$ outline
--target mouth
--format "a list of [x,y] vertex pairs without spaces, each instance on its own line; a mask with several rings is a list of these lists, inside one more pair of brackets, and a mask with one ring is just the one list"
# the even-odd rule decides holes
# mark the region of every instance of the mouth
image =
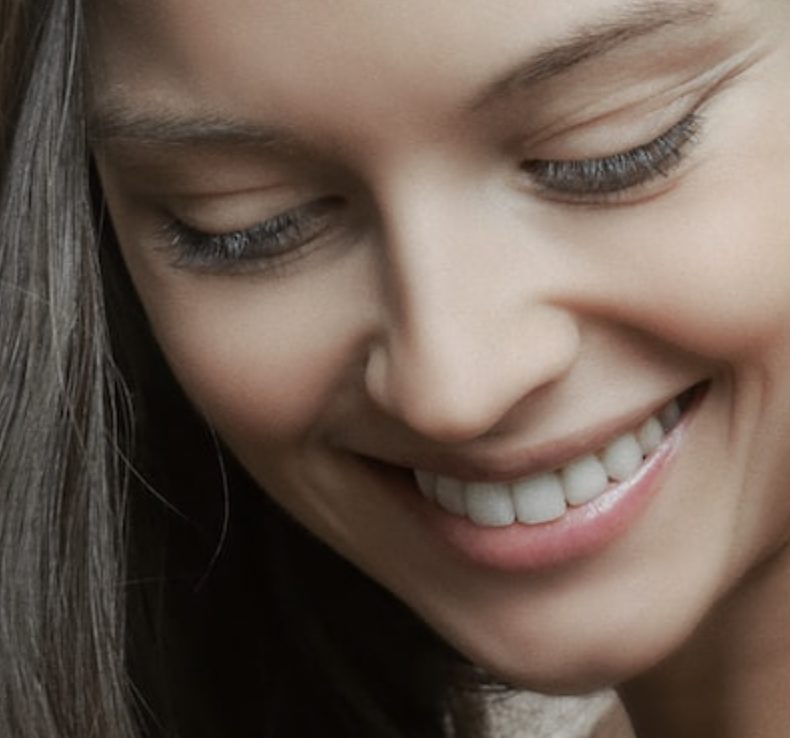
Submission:
[[580,508],[621,487],[626,487],[644,471],[689,410],[703,395],[706,384],[698,384],[677,396],[631,428],[613,437],[596,450],[582,453],[558,467],[545,469],[527,476],[501,482],[465,480],[423,470],[414,470],[415,484],[426,499],[452,515],[483,528],[501,528],[511,526],[539,526],[561,520],[574,508]]

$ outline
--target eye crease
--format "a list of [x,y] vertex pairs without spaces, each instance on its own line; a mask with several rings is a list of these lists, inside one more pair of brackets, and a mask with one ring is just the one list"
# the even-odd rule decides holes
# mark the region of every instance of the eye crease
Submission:
[[528,160],[522,163],[521,168],[538,188],[541,195],[554,199],[576,200],[586,202],[607,201],[607,197],[620,194],[647,184],[659,177],[668,177],[675,168],[683,162],[691,147],[699,138],[702,119],[698,113],[693,112],[658,137],[647,143],[623,152],[600,158],[569,160]]

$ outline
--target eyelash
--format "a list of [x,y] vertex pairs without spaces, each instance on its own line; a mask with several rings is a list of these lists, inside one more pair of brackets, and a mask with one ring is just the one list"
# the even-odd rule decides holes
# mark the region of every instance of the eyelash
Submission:
[[[206,272],[229,273],[275,269],[302,255],[304,249],[331,227],[345,201],[339,197],[326,197],[303,206],[281,213],[250,228],[219,234],[202,232],[177,219],[170,220],[163,226],[161,236],[167,250],[176,255],[172,266]],[[691,145],[697,141],[702,122],[700,114],[692,113],[654,140],[624,152],[601,158],[570,160],[526,160],[520,167],[538,188],[541,196],[559,201],[606,204],[661,177],[667,178],[685,159]]]
[[162,227],[160,236],[164,240],[166,250],[176,255],[172,263],[174,267],[207,272],[236,272],[250,270],[258,271],[262,268],[277,268],[300,256],[304,248],[321,236],[331,225],[343,203],[340,197],[326,197],[279,214],[249,228],[218,234],[207,233],[194,228],[175,218],[170,220]]
[[603,158],[571,160],[528,160],[522,163],[521,168],[537,186],[541,194],[551,199],[586,202],[605,203],[635,189],[648,184],[659,177],[667,177],[685,160],[690,148],[698,139],[702,122],[701,115],[693,112],[660,136],[647,143],[626,151]]

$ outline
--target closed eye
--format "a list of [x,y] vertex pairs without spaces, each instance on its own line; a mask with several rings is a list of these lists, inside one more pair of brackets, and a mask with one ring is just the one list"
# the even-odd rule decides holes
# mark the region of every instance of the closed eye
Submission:
[[199,230],[177,219],[170,220],[161,228],[160,239],[164,240],[164,248],[173,254],[173,266],[197,271],[227,273],[251,270],[257,271],[281,265],[300,256],[305,248],[318,239],[333,226],[344,203],[343,198],[331,196],[323,198],[276,215],[249,228],[214,234]]
[[695,111],[652,141],[623,152],[600,158],[569,160],[549,160],[533,159],[522,162],[521,169],[538,188],[540,193],[548,198],[573,200],[584,202],[605,200],[648,184],[661,177],[666,178],[683,162],[699,135],[702,119]]

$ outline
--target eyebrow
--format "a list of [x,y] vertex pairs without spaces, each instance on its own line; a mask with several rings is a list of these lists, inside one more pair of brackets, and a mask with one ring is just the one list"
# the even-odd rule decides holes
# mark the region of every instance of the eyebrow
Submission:
[[288,131],[235,119],[210,111],[193,114],[167,111],[148,112],[120,102],[100,107],[88,119],[88,133],[91,143],[100,145],[109,141],[115,141],[155,146],[164,144],[187,146],[198,144],[221,144],[270,146],[292,142],[296,137]]
[[[711,20],[719,9],[717,0],[700,0],[688,3],[647,0],[635,0],[617,9],[611,17],[583,24],[564,37],[546,45],[497,79],[472,99],[471,109],[479,109],[518,92],[523,92],[540,83],[562,76],[586,62],[602,57],[634,40],[658,33],[668,28],[686,28]],[[151,113],[117,101],[94,110],[88,121],[88,131],[91,142],[100,145],[109,141],[147,145],[251,145],[268,147],[298,145],[298,137],[288,130],[262,126],[209,111],[193,114],[171,111]]]
[[625,7],[619,8],[611,18],[589,22],[574,30],[564,38],[546,45],[498,79],[473,100],[471,107],[477,109],[518,91],[525,91],[538,84],[564,75],[586,62],[603,57],[635,40],[656,34],[667,29],[683,29],[711,21],[717,14],[720,6],[713,0],[700,0],[690,3],[660,2],[650,1],[629,2]]

